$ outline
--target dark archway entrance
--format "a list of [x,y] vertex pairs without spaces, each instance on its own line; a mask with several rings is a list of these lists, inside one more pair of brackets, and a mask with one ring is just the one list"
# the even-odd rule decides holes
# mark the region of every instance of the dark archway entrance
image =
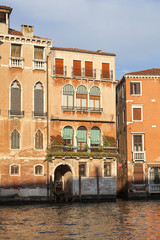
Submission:
[[69,166],[65,164],[66,165],[60,165],[55,169],[54,180],[55,188],[55,192],[56,196],[62,198],[69,199],[73,197],[73,186],[72,188],[73,182],[73,178],[71,170]]

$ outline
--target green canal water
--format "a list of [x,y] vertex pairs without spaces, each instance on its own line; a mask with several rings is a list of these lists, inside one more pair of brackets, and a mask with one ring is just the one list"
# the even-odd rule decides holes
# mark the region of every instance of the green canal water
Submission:
[[31,240],[29,239],[48,240],[63,240],[67,239],[72,240],[87,239],[91,240],[114,239],[160,239],[160,200],[140,201],[127,201],[117,200],[116,202],[96,203],[80,203],[52,205],[31,205],[9,206],[0,206],[0,240],[7,239],[15,239],[19,240],[24,239]]

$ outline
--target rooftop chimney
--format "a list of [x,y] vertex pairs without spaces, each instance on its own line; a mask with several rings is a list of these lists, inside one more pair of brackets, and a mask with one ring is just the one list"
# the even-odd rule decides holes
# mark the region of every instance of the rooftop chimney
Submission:
[[99,50],[96,51],[99,53],[101,53],[103,51],[99,49]]
[[7,6],[0,5],[0,33],[3,34],[8,34],[9,22],[9,18],[12,11],[12,8],[11,8]]
[[33,26],[27,25],[21,25],[21,31],[23,36],[29,37],[33,37]]

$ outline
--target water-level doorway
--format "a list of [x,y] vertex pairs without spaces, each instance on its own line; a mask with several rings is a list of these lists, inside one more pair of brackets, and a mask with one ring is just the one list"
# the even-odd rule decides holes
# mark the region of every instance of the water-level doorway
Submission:
[[73,178],[71,170],[69,166],[65,164],[66,165],[60,165],[55,169],[54,180],[55,188],[54,186],[56,196],[62,198],[69,199],[73,197]]

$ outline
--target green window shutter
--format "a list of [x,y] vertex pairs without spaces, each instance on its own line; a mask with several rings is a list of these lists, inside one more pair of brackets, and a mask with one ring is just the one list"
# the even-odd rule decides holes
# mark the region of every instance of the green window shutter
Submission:
[[73,86],[69,84],[68,84],[64,86],[63,89],[63,95],[73,95],[74,91]]
[[91,144],[100,144],[100,130],[98,129],[91,129],[90,140],[91,138]]
[[91,96],[100,96],[100,89],[97,87],[95,86],[91,88],[90,93]]
[[73,135],[73,130],[74,129],[65,127],[63,130],[63,139],[72,139]]
[[87,136],[86,132],[87,134],[86,130],[77,130],[77,141],[80,142],[86,142],[86,134]]
[[87,94],[87,88],[85,86],[81,85],[82,86],[78,86],[77,91],[78,94]]

